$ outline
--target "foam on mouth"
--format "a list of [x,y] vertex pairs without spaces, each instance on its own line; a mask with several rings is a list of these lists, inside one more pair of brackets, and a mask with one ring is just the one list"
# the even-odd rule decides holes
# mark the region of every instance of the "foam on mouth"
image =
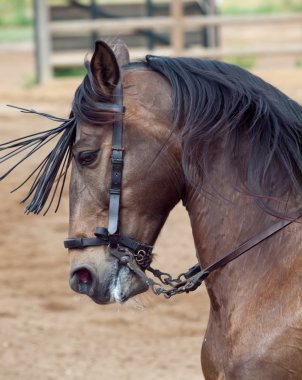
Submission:
[[121,297],[121,291],[122,291],[119,277],[118,277],[114,288],[112,289],[111,293],[115,301],[120,302],[122,302]]
[[122,278],[123,280],[129,273],[129,269],[123,265],[117,273],[117,275],[113,280],[110,286],[110,295],[112,300],[121,303],[126,300],[123,294],[123,290],[121,282]]

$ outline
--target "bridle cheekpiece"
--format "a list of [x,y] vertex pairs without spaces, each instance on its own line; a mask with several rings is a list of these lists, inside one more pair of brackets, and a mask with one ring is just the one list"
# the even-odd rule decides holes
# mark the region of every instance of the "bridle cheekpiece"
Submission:
[[[113,126],[111,164],[112,164],[111,183],[109,191],[109,201],[108,224],[108,228],[102,227],[96,227],[95,233],[95,237],[87,238],[68,238],[64,240],[64,247],[70,249],[81,249],[93,246],[109,246],[111,253],[119,259],[122,263],[126,264],[127,259],[130,260],[128,256],[132,256],[139,267],[145,269],[151,264],[152,258],[152,252],[153,246],[142,243],[128,237],[124,236],[119,233],[120,211],[124,159],[123,136],[123,114],[125,110],[123,104],[122,84],[118,83],[115,88],[114,97],[116,103],[110,104],[110,110],[114,112],[115,116]],[[108,109],[108,103],[98,103],[98,107],[103,107]]]

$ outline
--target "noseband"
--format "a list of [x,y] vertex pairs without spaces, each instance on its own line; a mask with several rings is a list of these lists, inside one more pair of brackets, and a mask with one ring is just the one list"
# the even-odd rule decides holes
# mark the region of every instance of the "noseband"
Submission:
[[[64,247],[70,249],[81,249],[94,246],[108,246],[110,249],[110,254],[117,258],[121,264],[126,266],[140,277],[150,286],[156,295],[164,294],[167,299],[176,294],[187,293],[197,289],[210,273],[224,266],[237,258],[294,221],[302,216],[302,208],[293,214],[286,220],[280,220],[261,233],[251,238],[229,253],[203,270],[198,263],[186,272],[180,274],[177,278],[173,279],[171,275],[160,271],[151,267],[153,246],[142,243],[126,236],[121,235],[119,231],[121,191],[122,189],[123,161],[123,115],[124,111],[122,89],[121,82],[116,87],[114,93],[114,98],[117,103],[97,103],[104,110],[109,110],[115,113],[115,120],[113,126],[112,149],[111,161],[112,167],[111,184],[109,192],[109,203],[108,228],[102,227],[96,227],[95,233],[95,237],[85,238],[68,238],[64,240]],[[169,287],[168,290],[145,275],[145,270],[149,271],[165,285]]]

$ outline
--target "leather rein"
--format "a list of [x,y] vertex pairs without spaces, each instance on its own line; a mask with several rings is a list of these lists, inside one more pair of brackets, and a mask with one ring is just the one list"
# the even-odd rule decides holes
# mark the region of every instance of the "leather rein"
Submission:
[[[138,275],[153,291],[157,295],[163,294],[167,298],[182,293],[188,293],[197,289],[208,276],[212,272],[224,266],[259,244],[294,221],[298,218],[302,216],[302,210],[299,210],[288,219],[284,219],[280,220],[259,234],[251,238],[229,253],[204,269],[197,264],[190,268],[187,272],[181,273],[178,277],[173,279],[171,275],[151,267],[153,246],[145,244],[128,237],[124,236],[119,233],[119,219],[122,185],[123,165],[124,161],[123,134],[123,114],[125,110],[123,104],[122,86],[120,82],[116,87],[114,93],[115,103],[110,104],[106,103],[97,103],[100,107],[111,111],[115,113],[115,120],[113,125],[112,150],[111,160],[112,166],[111,184],[109,191],[109,205],[108,228],[102,227],[96,227],[95,233],[95,237],[85,238],[68,238],[64,240],[64,247],[70,249],[82,249],[93,246],[106,246],[110,248],[110,254],[117,258],[121,265],[125,265],[132,271]],[[152,273],[165,287],[147,276],[145,272],[146,270]]]

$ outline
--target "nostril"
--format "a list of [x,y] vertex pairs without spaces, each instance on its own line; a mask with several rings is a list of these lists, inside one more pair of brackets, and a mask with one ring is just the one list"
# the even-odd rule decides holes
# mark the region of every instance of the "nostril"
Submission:
[[92,274],[90,270],[86,268],[81,268],[73,272],[73,273],[71,277],[71,285],[72,289],[80,293],[86,294],[90,294],[90,293],[92,289],[93,282],[93,278]]
[[90,282],[92,282],[92,278],[91,274],[89,270],[85,268],[82,268],[76,272],[78,278],[78,282],[81,284],[86,284]]

